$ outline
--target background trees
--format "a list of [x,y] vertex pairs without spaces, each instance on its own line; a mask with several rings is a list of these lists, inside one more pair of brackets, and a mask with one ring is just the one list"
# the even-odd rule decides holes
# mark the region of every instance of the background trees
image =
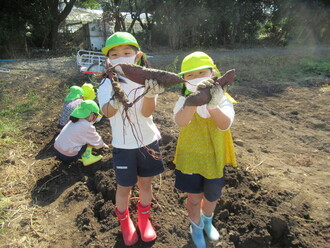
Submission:
[[[325,0],[224,0],[220,1],[208,0],[32,0],[28,1],[20,0],[4,0],[0,12],[0,51],[18,51],[34,47],[56,49],[58,38],[58,28],[60,24],[70,12],[73,6],[101,8],[105,11],[104,20],[114,23],[116,31],[124,30],[130,32],[134,23],[139,22],[143,31],[138,40],[144,40],[148,45],[159,44],[178,49],[186,47],[198,47],[225,46],[232,47],[244,45],[257,45],[261,44],[274,45],[284,45],[294,42],[299,44],[312,43],[329,43],[330,33],[330,2]],[[133,23],[129,28],[125,26],[121,15],[123,11],[132,13]],[[140,16],[141,12],[147,15],[147,23],[142,23]]]

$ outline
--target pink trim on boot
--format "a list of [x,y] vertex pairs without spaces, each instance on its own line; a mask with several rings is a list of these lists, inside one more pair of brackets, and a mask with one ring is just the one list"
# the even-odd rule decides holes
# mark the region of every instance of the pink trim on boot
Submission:
[[150,242],[156,239],[157,237],[157,235],[149,219],[150,211],[150,203],[148,206],[144,207],[142,206],[140,202],[138,202],[138,227],[140,231],[141,235],[141,239],[145,242]]
[[131,246],[135,244],[138,240],[138,236],[136,230],[136,229],[130,217],[128,208],[126,209],[124,213],[120,213],[117,208],[115,208],[115,212],[120,222],[121,230],[124,241],[126,246]]

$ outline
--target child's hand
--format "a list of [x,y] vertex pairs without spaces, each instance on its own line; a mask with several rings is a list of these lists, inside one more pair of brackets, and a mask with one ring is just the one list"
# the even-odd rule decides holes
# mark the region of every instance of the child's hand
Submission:
[[210,89],[211,99],[207,105],[207,109],[213,109],[217,108],[217,107],[219,103],[223,97],[224,96],[224,92],[221,86],[220,85],[216,85],[211,88]]
[[210,88],[214,86],[215,84],[213,79],[209,78],[210,79],[207,79],[201,82],[197,85],[197,89],[202,88],[210,87],[208,88]]
[[164,92],[165,88],[159,85],[156,80],[150,79],[148,81],[148,78],[145,82],[145,92],[148,92],[145,95],[145,97],[152,98],[154,98],[156,95]]

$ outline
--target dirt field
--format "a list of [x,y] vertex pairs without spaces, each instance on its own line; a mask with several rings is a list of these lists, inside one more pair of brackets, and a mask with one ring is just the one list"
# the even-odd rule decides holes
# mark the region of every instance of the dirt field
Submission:
[[[229,92],[239,102],[235,106],[236,118],[232,128],[239,168],[226,167],[226,185],[215,212],[214,223],[222,235],[219,242],[208,243],[208,247],[262,248],[267,247],[330,247],[329,203],[330,197],[329,162],[330,154],[330,114],[329,110],[330,102],[329,78],[318,76],[302,77],[298,82],[265,75],[248,76],[255,56],[267,56],[264,61],[259,61],[261,67],[270,60],[282,62],[307,51],[296,49],[253,49],[241,51],[205,51],[218,61],[223,61],[220,68],[222,72],[232,68],[237,70],[237,80]],[[81,85],[88,80],[87,76],[77,72],[74,56],[57,58],[3,62],[0,66],[19,69],[0,74],[0,110],[10,109],[22,102],[29,103],[30,108],[22,113],[6,114],[12,123],[19,119],[26,123],[14,132],[4,132],[1,137],[2,163],[1,202],[7,201],[9,208],[6,219],[2,220],[1,243],[3,247],[124,247],[119,225],[114,213],[115,180],[112,165],[111,148],[98,151],[104,156],[102,162],[85,168],[80,161],[67,166],[55,159],[53,152],[53,141],[59,131],[56,127],[65,94],[70,85]],[[134,247],[193,247],[188,230],[189,224],[185,207],[185,195],[174,188],[174,166],[172,162],[179,129],[173,121],[172,110],[179,95],[179,88],[172,88],[160,96],[154,119],[162,134],[161,149],[166,167],[164,174],[155,178],[153,185],[154,195],[151,218],[158,235],[157,240],[148,244],[140,241]],[[154,67],[163,68],[174,60],[177,54],[152,52],[150,60]],[[107,118],[94,125],[106,142],[111,144],[111,132]],[[136,221],[137,190],[135,188],[131,201],[132,219]],[[310,51],[314,57],[330,52],[330,48]],[[178,55],[179,61],[190,51]],[[20,140],[16,144],[9,140]]]

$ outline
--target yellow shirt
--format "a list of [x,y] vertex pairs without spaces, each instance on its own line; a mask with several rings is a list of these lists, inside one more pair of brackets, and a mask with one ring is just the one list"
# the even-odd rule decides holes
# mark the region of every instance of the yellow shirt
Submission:
[[181,127],[174,159],[176,165],[176,169],[185,174],[199,174],[206,178],[211,179],[223,177],[223,169],[225,165],[231,165],[235,167],[237,166],[233,142],[230,130],[223,131],[219,129],[211,118],[202,118],[196,112],[188,126]]

